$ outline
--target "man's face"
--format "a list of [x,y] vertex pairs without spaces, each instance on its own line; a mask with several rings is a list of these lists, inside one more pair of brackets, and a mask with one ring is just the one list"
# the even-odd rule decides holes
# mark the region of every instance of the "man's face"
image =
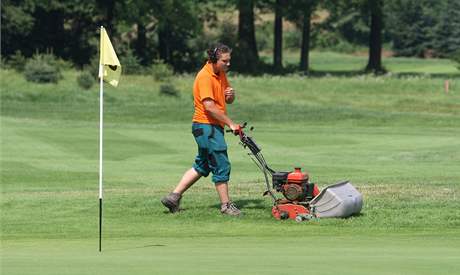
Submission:
[[231,54],[229,53],[222,53],[217,61],[216,66],[219,71],[222,71],[227,72],[230,66]]

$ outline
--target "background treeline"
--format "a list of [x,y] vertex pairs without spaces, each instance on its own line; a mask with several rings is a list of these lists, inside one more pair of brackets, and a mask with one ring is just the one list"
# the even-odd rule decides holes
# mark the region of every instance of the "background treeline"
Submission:
[[[460,1],[456,0],[254,0],[97,0],[64,1],[53,0],[3,0],[1,10],[1,43],[2,65],[22,67],[26,59],[38,53],[49,53],[79,68],[98,61],[99,26],[105,26],[125,68],[125,73],[138,73],[155,63],[170,66],[177,72],[195,71],[205,60],[204,50],[214,42],[220,41],[234,48],[232,70],[243,73],[278,73],[289,69],[309,72],[309,51],[313,49],[345,52],[368,51],[368,63],[362,65],[367,71],[380,72],[385,70],[381,60],[383,48],[396,56],[437,57],[460,59]],[[283,50],[298,51],[300,57],[294,68],[283,62]]]

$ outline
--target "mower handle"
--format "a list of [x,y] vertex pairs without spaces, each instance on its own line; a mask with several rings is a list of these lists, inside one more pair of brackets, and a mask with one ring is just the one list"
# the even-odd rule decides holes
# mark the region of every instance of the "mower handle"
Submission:
[[238,129],[234,130],[234,131],[230,129],[226,130],[227,133],[233,133],[234,135],[238,135],[244,131],[241,130],[247,126],[247,122],[245,122],[241,125],[239,125]]

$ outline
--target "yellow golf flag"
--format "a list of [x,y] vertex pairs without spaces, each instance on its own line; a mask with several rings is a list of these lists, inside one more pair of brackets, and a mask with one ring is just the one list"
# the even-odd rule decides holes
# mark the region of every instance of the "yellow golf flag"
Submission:
[[119,61],[108,36],[104,28],[101,26],[100,43],[100,59],[99,74],[99,78],[103,77],[103,80],[116,87],[118,84],[121,73],[121,65]]

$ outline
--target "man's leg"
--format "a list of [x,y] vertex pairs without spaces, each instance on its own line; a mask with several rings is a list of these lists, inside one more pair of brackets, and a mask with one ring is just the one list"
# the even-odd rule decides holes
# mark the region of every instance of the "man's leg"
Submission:
[[231,202],[228,194],[228,186],[227,182],[218,182],[220,183],[215,183],[215,186],[221,202],[221,213],[224,214],[234,216],[238,216],[242,213],[241,212],[233,202]]
[[220,199],[221,203],[221,204],[225,204],[229,202],[230,201],[228,193],[228,186],[227,182],[221,182],[219,183],[215,183],[215,187]]
[[192,168],[187,171],[184,174],[182,178],[174,190],[173,193],[177,193],[182,194],[190,187],[199,179],[201,178],[201,175],[193,168]]
[[194,168],[192,168],[185,172],[182,178],[176,187],[173,192],[168,195],[161,200],[162,204],[169,209],[170,212],[173,213],[179,211],[179,207],[181,198],[183,193],[197,181],[201,176]]

